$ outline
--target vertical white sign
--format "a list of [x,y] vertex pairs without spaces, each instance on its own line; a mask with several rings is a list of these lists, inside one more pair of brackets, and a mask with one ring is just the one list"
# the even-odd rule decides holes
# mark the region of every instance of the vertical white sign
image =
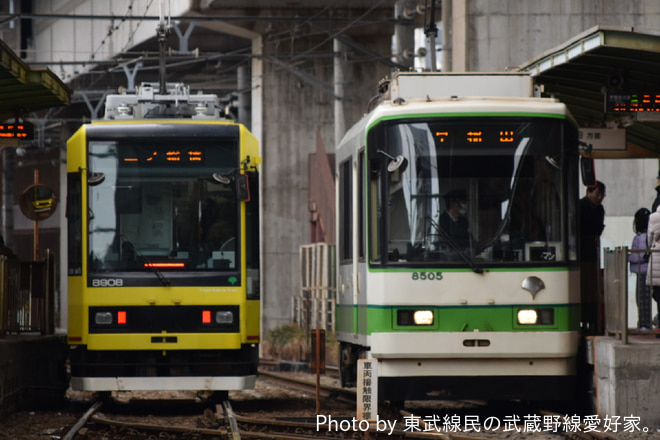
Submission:
[[357,390],[357,420],[376,420],[378,413],[378,363],[377,359],[359,359],[357,367],[357,381],[356,386]]

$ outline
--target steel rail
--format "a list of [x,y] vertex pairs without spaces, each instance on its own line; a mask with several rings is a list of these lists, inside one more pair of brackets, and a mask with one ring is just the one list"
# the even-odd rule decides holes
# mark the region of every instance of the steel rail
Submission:
[[[310,389],[316,389],[316,383],[307,380],[289,377],[281,374],[267,371],[259,371],[258,375],[266,377],[274,380],[297,385]],[[327,385],[321,385],[320,387],[326,394],[335,394],[340,398],[354,402],[356,401],[356,394],[355,390]]]
[[62,436],[62,440],[72,440],[79,431],[102,405],[102,401],[98,401],[93,404],[73,426],[63,438]]

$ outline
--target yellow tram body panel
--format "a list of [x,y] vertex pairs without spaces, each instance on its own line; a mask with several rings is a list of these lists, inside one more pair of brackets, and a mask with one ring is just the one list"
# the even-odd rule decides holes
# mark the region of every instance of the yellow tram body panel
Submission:
[[158,350],[162,351],[175,350],[237,350],[241,348],[241,333],[210,334],[180,333],[162,333],[149,334],[90,334],[87,338],[87,346],[88,350]]

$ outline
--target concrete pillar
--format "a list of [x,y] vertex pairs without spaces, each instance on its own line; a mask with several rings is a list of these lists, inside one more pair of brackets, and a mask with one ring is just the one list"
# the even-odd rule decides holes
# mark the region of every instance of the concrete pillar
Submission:
[[[466,72],[469,68],[467,58],[468,36],[468,6],[470,0],[452,0],[452,5],[451,12],[452,16],[451,20],[452,34],[451,44],[452,48],[452,63],[451,61],[452,71],[459,72]],[[445,41],[444,44],[450,43]]]
[[250,89],[251,78],[250,78],[247,66],[240,66],[237,70],[238,101],[238,122],[246,126],[250,131],[251,127],[250,94],[251,96]]
[[409,0],[398,0],[395,5],[395,18],[398,20],[405,19],[406,23],[396,23],[394,32],[395,50],[395,54],[396,62],[410,69],[414,66],[415,43],[414,38],[414,23],[413,19],[415,4]]
[[441,14],[442,28],[442,70],[446,72],[452,72],[452,56],[453,48],[452,35],[453,31],[452,22],[452,0],[442,0],[442,10]]
[[334,92],[335,96],[334,103],[334,132],[335,144],[339,143],[343,137],[346,131],[346,119],[344,110],[346,75],[346,46],[337,39],[333,40],[334,61],[333,65],[334,85]]

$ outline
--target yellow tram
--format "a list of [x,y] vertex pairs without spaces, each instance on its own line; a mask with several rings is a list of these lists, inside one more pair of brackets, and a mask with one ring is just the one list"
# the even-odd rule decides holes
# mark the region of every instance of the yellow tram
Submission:
[[191,95],[183,84],[167,84],[167,93],[158,93],[156,84],[144,83],[135,94],[112,95],[107,98],[105,120],[81,126],[67,143],[68,177],[68,283],[69,313],[68,342],[71,347],[72,388],[79,390],[102,391],[125,390],[224,390],[252,388],[256,378],[260,337],[259,166],[261,161],[257,139],[241,124],[219,119],[217,96],[205,94]]

